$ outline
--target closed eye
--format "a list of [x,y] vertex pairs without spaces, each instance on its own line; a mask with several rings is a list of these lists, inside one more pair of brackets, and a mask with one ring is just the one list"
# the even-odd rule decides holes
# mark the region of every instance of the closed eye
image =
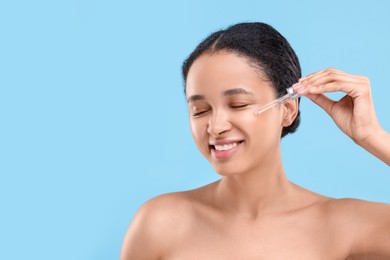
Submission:
[[248,106],[248,104],[237,104],[229,106],[234,109],[244,108]]
[[201,111],[193,113],[192,116],[195,117],[199,117],[203,115],[209,111],[207,110],[203,111]]

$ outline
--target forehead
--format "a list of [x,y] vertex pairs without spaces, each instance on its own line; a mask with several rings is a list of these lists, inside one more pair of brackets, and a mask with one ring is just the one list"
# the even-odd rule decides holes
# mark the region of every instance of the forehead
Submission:
[[237,54],[228,52],[219,52],[211,54],[207,53],[200,56],[192,65],[187,76],[186,87],[186,97],[197,94],[205,95],[215,92],[221,93],[227,89],[234,88],[244,88],[251,92],[255,92],[265,88],[265,86],[269,87],[270,82],[261,75],[262,71],[250,64],[249,60],[246,58]]

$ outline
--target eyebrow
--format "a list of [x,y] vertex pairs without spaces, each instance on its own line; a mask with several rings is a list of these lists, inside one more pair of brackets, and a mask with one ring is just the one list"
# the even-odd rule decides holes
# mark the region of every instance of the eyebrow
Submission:
[[194,102],[199,100],[203,100],[206,98],[202,95],[194,95],[190,96],[187,100],[187,103]]
[[225,91],[223,94],[225,96],[231,96],[243,94],[247,95],[250,94],[248,95],[253,95],[253,93],[249,92],[246,90],[242,88],[233,88],[235,89],[230,89]]
[[[233,89],[229,89],[224,92],[223,91],[223,96],[233,96],[243,94],[248,95],[252,95],[254,94],[242,88],[235,88]],[[192,95],[187,99],[187,103],[192,102],[194,102],[200,100],[204,100],[205,98],[205,96],[201,95]]]

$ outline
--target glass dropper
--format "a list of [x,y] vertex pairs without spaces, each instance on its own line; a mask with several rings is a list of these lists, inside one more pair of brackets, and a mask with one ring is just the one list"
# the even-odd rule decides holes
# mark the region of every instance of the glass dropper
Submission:
[[295,92],[294,91],[292,87],[288,88],[287,89],[287,94],[277,99],[276,99],[267,105],[263,107],[262,108],[255,111],[255,115],[257,115],[271,108],[275,105],[281,103],[287,99],[290,98],[293,100],[299,97],[299,95]]

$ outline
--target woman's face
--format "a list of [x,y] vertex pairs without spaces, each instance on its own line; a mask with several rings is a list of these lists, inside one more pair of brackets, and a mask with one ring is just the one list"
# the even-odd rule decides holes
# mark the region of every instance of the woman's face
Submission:
[[219,52],[211,54],[202,54],[192,65],[187,76],[186,93],[192,134],[198,148],[219,174],[224,175],[232,175],[247,172],[262,167],[275,164],[280,158],[280,137],[284,122],[284,115],[286,110],[284,105],[278,105],[256,116],[254,112],[259,108],[274,100],[276,95],[270,82],[262,78],[258,70],[251,66],[246,58],[233,53],[225,52]]

